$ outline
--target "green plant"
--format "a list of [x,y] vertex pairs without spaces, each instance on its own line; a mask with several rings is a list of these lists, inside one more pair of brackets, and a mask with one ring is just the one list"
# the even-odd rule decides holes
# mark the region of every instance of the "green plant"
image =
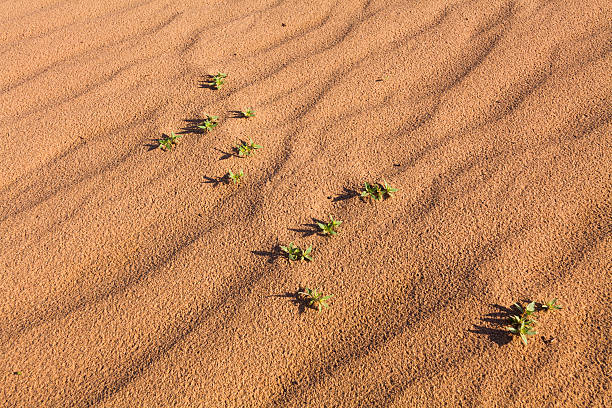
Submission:
[[321,312],[322,308],[328,308],[329,306],[326,302],[334,295],[328,295],[324,296],[322,292],[319,292],[315,289],[311,289],[306,287],[303,292],[301,291],[297,293],[306,297],[308,302],[308,306],[312,307],[317,308],[319,313]]
[[369,184],[368,182],[364,182],[365,186],[363,191],[361,193],[361,197],[369,197],[375,199],[373,200],[378,200],[382,199],[382,192],[379,185],[377,184]]
[[250,108],[240,112],[245,118],[250,118],[255,116],[255,111]]
[[217,74],[211,77],[211,82],[210,80],[211,85],[215,87],[218,91],[224,83],[224,81],[227,76],[227,74],[218,72]]
[[218,116],[207,115],[205,120],[201,123],[203,124],[196,126],[199,128],[207,132],[209,132],[213,130],[218,124]]
[[361,197],[369,197],[375,200],[381,200],[386,197],[392,197],[394,193],[398,191],[397,189],[391,187],[385,179],[383,184],[379,183],[373,183],[371,184],[367,182],[364,183],[364,189],[361,193]]
[[240,157],[245,157],[252,156],[250,155],[256,151],[254,150],[260,149],[263,147],[260,145],[255,144],[250,138],[248,143],[243,141],[240,142],[235,148],[235,149]]
[[327,234],[331,236],[335,235],[338,232],[334,229],[342,223],[342,221],[336,220],[335,221],[331,215],[330,216],[330,222],[328,223],[323,223],[317,222],[318,227],[320,228],[323,234]]
[[385,179],[384,182],[382,186],[382,191],[384,196],[385,195],[388,197],[392,197],[394,193],[398,191],[398,189],[392,188]]
[[553,298],[551,301],[547,302],[542,302],[541,306],[543,310],[550,311],[562,309],[562,306],[557,304],[557,298]]
[[524,344],[527,345],[527,336],[537,334],[537,332],[534,328],[536,321],[532,316],[535,312],[535,302],[531,302],[524,307],[517,303],[514,304],[515,309],[520,313],[517,315],[511,315],[509,319],[511,326],[507,326],[506,329],[513,334],[519,336]]
[[181,135],[177,135],[173,132],[172,131],[170,136],[165,135],[162,138],[158,139],[159,146],[157,147],[163,150],[169,151],[173,149],[174,145],[176,145]]
[[287,253],[288,259],[291,261],[296,261],[301,260],[312,261],[311,253],[312,251],[312,246],[310,246],[304,250],[297,246],[291,243],[287,246],[282,246],[280,247],[283,252]]
[[240,172],[234,173],[230,170],[228,170],[228,172],[226,176],[229,181],[230,179],[232,183],[233,181],[233,184],[238,184],[241,180],[241,179],[244,175],[243,171],[242,169],[238,171]]

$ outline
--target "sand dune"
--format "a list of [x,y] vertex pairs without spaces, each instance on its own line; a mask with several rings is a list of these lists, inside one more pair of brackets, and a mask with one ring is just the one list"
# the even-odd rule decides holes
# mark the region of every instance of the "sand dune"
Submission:
[[[612,12],[609,1],[490,0],[484,1],[347,0],[343,1],[37,0],[0,2],[0,235],[3,249],[0,255],[0,407],[440,407],[602,407],[611,405],[612,175]],[[537,333],[526,346],[502,329],[507,310],[514,302],[555,298],[564,306],[561,311],[540,314]],[[335,295],[323,313],[305,308],[293,295],[308,285]],[[356,198],[364,183],[384,180],[399,190],[394,197],[377,203]],[[290,263],[278,254],[278,246],[291,242],[313,247],[313,263]],[[343,221],[338,235],[330,239],[311,232],[313,223],[330,215]],[[264,147],[248,159],[226,156],[237,140],[251,138]],[[172,152],[155,149],[155,140],[173,131],[183,135]],[[245,179],[238,186],[210,183],[230,170],[244,169]],[[210,133],[188,131],[208,114],[220,116],[218,127]],[[226,84],[218,91],[205,86],[206,75],[227,72]],[[251,106],[257,113],[253,119],[236,118],[234,112]]]

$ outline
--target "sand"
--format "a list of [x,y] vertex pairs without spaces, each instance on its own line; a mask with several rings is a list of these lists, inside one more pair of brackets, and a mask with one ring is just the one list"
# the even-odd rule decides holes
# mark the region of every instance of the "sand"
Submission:
[[[607,0],[339,1],[52,0],[1,1],[0,10],[0,407],[603,407],[612,405],[610,357],[612,271],[612,7]],[[538,332],[526,346],[503,329],[512,303],[558,298],[563,310],[538,313]],[[385,180],[399,190],[392,198],[378,202],[356,198],[364,183]],[[306,286],[335,295],[320,315],[295,297]],[[313,247],[313,262],[289,262],[277,248],[290,242]],[[331,214],[344,222],[332,239],[313,233],[312,223]],[[249,158],[227,157],[237,140],[250,138],[264,147]],[[173,152],[155,149],[155,140],[173,131],[183,135]],[[207,115],[219,115],[219,125],[209,134],[187,130]],[[244,169],[244,180],[236,186],[212,182],[231,170]],[[221,72],[229,74],[220,91],[208,88],[205,76]],[[238,118],[234,112],[253,107],[255,118]]]

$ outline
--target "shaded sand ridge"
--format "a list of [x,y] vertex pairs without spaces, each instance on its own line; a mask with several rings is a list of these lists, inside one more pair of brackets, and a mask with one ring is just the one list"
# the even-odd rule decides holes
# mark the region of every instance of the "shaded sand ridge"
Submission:
[[[609,0],[476,0],[471,1],[361,0],[328,1],[4,0],[0,8],[0,407],[426,407],[447,406],[520,407],[610,407],[612,224],[612,108],[612,14]],[[537,334],[526,347],[503,331],[504,317],[512,302],[556,298],[565,308],[541,315]],[[322,315],[301,306],[292,294],[307,285],[335,295]],[[353,196],[365,181],[385,180],[399,190],[393,198],[375,204]],[[277,256],[278,246],[291,242],[313,246],[314,262],[290,264]],[[343,221],[339,234],[330,240],[310,232],[313,221],[330,215]],[[265,147],[248,160],[226,155],[236,140],[251,138]],[[154,140],[172,131],[184,133],[175,151],[156,150]],[[220,116],[219,126],[210,134],[187,131],[207,114]],[[246,175],[241,186],[228,186],[207,182],[242,168]],[[203,84],[207,74],[228,72],[225,86],[217,92]],[[247,121],[231,112],[253,106],[258,116]]]

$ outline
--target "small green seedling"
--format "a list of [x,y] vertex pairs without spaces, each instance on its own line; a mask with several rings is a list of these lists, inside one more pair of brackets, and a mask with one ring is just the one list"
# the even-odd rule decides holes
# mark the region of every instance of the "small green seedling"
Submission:
[[237,184],[240,183],[241,179],[244,175],[244,173],[242,169],[238,171],[240,172],[234,173],[230,170],[228,170],[227,177],[233,184]]
[[367,182],[365,182],[365,186],[363,191],[361,193],[361,197],[369,197],[375,200],[379,200],[382,199],[382,193],[379,185],[377,184],[371,184]]
[[218,116],[207,115],[205,120],[201,123],[203,124],[196,126],[206,132],[209,132],[213,130],[218,124]]
[[394,193],[398,191],[398,189],[392,188],[385,179],[384,182],[382,186],[382,191],[384,196],[385,195],[388,197],[392,197]]
[[505,328],[513,334],[514,334],[519,336],[524,344],[527,345],[527,336],[538,334],[534,327],[537,321],[531,317],[535,312],[535,302],[530,302],[527,306],[523,307],[519,304],[515,302],[514,306],[521,315],[511,315],[509,319],[512,325]]
[[175,145],[177,144],[178,140],[181,136],[182,135],[177,135],[173,132],[172,131],[170,136],[166,136],[159,139],[158,140],[159,146],[157,147],[163,150],[168,151],[172,150]]
[[312,261],[311,253],[312,249],[312,246],[310,246],[304,250],[297,246],[291,243],[287,246],[282,246],[280,247],[283,252],[287,253],[288,259],[291,261],[302,261],[300,260]]
[[254,150],[260,149],[263,147],[260,145],[255,144],[250,138],[248,143],[243,141],[236,146],[235,149],[238,153],[239,157],[246,157],[250,156],[256,151]]
[[361,193],[361,197],[369,197],[377,201],[381,200],[386,197],[392,197],[394,193],[398,191],[397,189],[391,187],[385,179],[384,184],[376,183],[371,184],[367,182],[364,183],[364,189]]
[[557,304],[557,298],[555,298],[548,302],[542,302],[541,306],[543,310],[550,311],[558,310],[562,309],[562,306]]
[[336,220],[335,221],[331,215],[330,216],[330,222],[325,224],[323,223],[317,222],[318,227],[319,227],[324,235],[327,235],[332,236],[336,234],[338,232],[334,229],[342,223],[342,221]]
[[327,308],[330,306],[326,302],[334,295],[326,295],[324,296],[322,292],[319,292],[315,289],[305,288],[305,292],[299,292],[297,293],[306,297],[308,301],[308,306],[312,307],[317,308],[319,313],[322,311],[322,308]]
[[241,111],[241,114],[246,118],[250,118],[256,116],[255,111],[250,108],[249,108],[244,111]]
[[227,74],[218,72],[216,75],[212,76],[212,78],[210,82],[218,91],[224,83],[224,80],[227,76]]

